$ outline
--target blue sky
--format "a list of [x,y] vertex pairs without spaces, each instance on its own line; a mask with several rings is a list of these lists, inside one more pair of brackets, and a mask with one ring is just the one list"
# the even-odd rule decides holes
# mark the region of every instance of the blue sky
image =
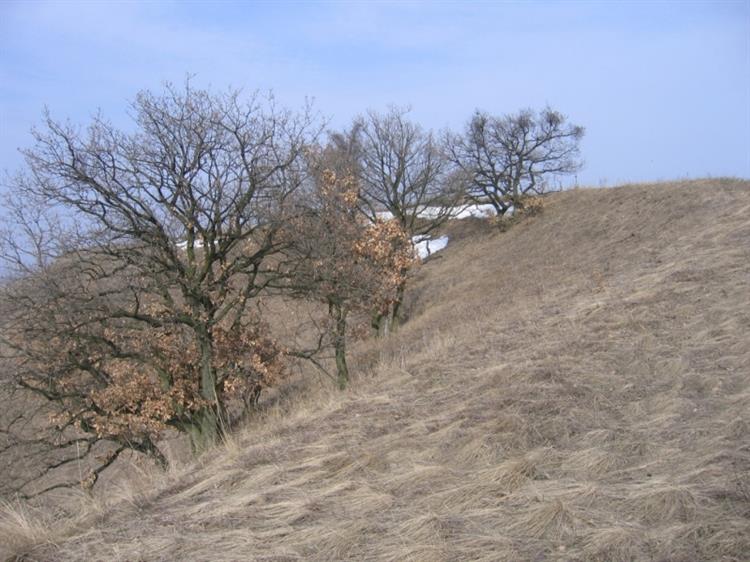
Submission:
[[497,114],[549,104],[588,129],[582,148],[587,165],[577,178],[582,185],[611,185],[631,181],[726,175],[750,177],[750,2],[745,0],[718,2],[330,2],[219,2],[79,3],[0,0],[0,169],[13,170],[22,164],[16,148],[30,145],[29,130],[46,104],[54,115],[83,123],[98,109],[117,123],[127,124],[127,104],[141,88],[158,89],[165,80],[181,82],[188,72],[196,75],[195,82],[216,88],[271,89],[283,103],[300,107],[308,96],[336,128],[367,108],[382,109],[389,103],[412,105],[414,118],[428,128],[460,127],[477,107]]

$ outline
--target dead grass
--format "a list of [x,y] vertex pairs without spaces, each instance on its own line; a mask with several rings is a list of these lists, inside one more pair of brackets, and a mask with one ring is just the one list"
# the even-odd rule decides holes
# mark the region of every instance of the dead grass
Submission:
[[22,553],[32,553],[35,549],[43,547],[54,542],[55,536],[54,531],[50,531],[44,521],[43,514],[30,512],[29,508],[21,504],[14,504],[3,502],[0,506],[0,535],[3,539],[3,546],[0,552],[6,557]]
[[38,519],[24,516],[0,527],[0,545],[14,539],[12,554],[27,552],[37,560],[236,560],[281,561],[382,560],[403,561],[478,560],[746,560],[750,547],[750,409],[750,183],[732,179],[557,193],[546,202],[544,212],[500,232],[474,220],[452,225],[453,241],[441,258],[427,262],[415,279],[406,308],[410,320],[390,340],[360,343],[354,363],[357,379],[350,393],[332,394],[310,384],[283,396],[224,447],[161,478],[140,476],[117,502],[113,483],[106,507],[54,540],[41,534]]

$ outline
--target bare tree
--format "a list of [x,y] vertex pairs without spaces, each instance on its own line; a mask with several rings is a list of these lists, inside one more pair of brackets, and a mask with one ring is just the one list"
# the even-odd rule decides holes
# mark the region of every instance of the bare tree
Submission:
[[289,199],[305,179],[304,151],[318,133],[309,110],[297,113],[277,108],[273,99],[254,95],[244,102],[237,91],[221,94],[195,89],[188,82],[183,89],[168,85],[161,95],[142,91],[131,106],[136,130],[126,133],[97,116],[85,130],[53,120],[47,113],[42,128],[34,132],[36,146],[24,152],[28,169],[13,180],[13,195],[6,213],[13,224],[4,233],[2,259],[16,270],[15,280],[2,287],[2,306],[7,310],[0,342],[11,381],[54,406],[58,428],[81,432],[87,438],[104,439],[160,457],[153,442],[167,426],[189,434],[194,448],[202,449],[218,437],[229,401],[238,397],[252,398],[279,373],[280,350],[263,335],[262,327],[248,312],[249,305],[279,273],[273,258],[283,247],[280,231],[288,219]]
[[361,183],[361,206],[373,219],[384,214],[392,216],[410,236],[428,234],[450,217],[459,196],[450,189],[454,185],[447,180],[447,162],[439,144],[430,132],[425,132],[419,125],[408,119],[408,110],[392,107],[386,113],[369,112],[357,120],[348,136],[349,152],[357,158],[355,171]]
[[467,125],[462,135],[447,133],[446,145],[450,160],[468,179],[468,195],[474,203],[491,204],[499,216],[515,205],[520,205],[523,195],[543,193],[550,177],[577,172],[581,165],[579,143],[584,134],[584,128],[568,123],[562,114],[548,107],[541,111],[523,110],[515,114],[494,117],[478,110]]

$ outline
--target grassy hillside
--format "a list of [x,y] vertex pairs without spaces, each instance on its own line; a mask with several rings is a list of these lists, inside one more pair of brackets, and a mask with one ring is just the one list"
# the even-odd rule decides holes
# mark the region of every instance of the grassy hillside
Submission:
[[350,392],[338,395],[311,390],[282,399],[217,453],[163,476],[136,475],[141,487],[111,487],[109,503],[97,513],[43,531],[34,517],[0,523],[0,541],[39,560],[320,560],[452,561],[456,560],[746,560],[750,549],[750,183],[730,180],[702,181],[567,192],[550,196],[543,213],[501,232],[475,220],[451,225],[453,240],[443,253],[424,264],[412,285],[407,311],[409,319],[398,334],[385,341],[359,344],[355,370],[359,376]]

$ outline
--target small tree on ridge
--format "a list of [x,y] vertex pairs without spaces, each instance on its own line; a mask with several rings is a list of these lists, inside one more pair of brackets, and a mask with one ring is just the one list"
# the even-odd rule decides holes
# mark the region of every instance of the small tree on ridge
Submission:
[[463,134],[446,134],[446,144],[449,158],[468,178],[467,194],[472,201],[479,204],[491,204],[498,215],[502,215],[513,206],[520,206],[523,196],[544,193],[546,180],[551,177],[573,173],[581,167],[579,143],[585,132],[583,127],[568,123],[562,114],[548,107],[539,112],[527,109],[511,115],[495,116],[477,111],[466,126]]

